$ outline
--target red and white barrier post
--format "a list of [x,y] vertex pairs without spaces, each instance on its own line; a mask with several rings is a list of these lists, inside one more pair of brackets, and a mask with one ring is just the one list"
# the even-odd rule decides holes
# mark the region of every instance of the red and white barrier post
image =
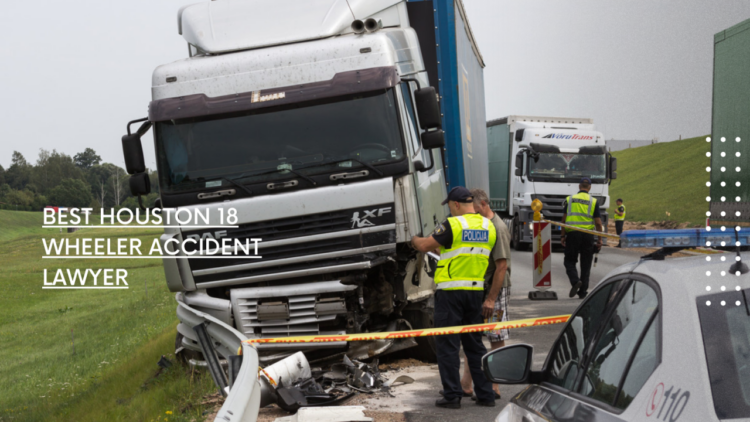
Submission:
[[533,287],[535,290],[530,291],[528,296],[530,300],[558,300],[556,292],[551,290],[551,228],[549,223],[541,221],[542,217],[540,212],[542,208],[542,203],[536,198],[532,203],[531,207],[534,212],[533,221],[533,258],[534,262],[533,271]]

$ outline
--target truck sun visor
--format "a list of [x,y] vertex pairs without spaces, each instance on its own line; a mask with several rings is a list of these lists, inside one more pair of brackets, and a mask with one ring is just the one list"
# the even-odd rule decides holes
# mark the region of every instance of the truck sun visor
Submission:
[[211,98],[203,94],[198,94],[152,101],[149,105],[149,120],[153,122],[221,114],[256,109],[260,108],[334,97],[361,92],[366,92],[391,88],[397,85],[400,80],[395,66],[379,67],[338,73],[330,80],[301,85],[290,86],[223,96]]
[[535,151],[533,152],[542,153],[554,153],[552,154],[560,153],[560,149],[559,147],[555,145],[545,144],[534,143],[530,143],[531,148]]
[[590,155],[599,155],[606,154],[606,147],[602,145],[590,145],[588,146],[584,146],[579,149],[579,154]]

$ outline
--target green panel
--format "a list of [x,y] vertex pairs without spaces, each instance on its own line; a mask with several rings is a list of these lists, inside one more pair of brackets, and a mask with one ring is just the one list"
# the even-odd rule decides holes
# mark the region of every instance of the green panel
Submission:
[[507,211],[508,195],[509,159],[509,128],[507,124],[488,127],[487,131],[488,154],[489,176],[489,184],[490,188],[489,195],[492,209],[498,211]]
[[[746,222],[750,221],[750,141],[750,19],[719,33],[715,37],[714,64],[711,158],[711,219],[715,221],[729,221]],[[742,212],[738,219],[735,215],[736,211]],[[727,212],[725,217],[720,216],[721,211]],[[736,197],[740,197],[740,201],[736,202]],[[735,171],[738,166],[741,172]],[[721,182],[725,182],[725,186],[721,186]],[[738,181],[742,184],[736,187]],[[739,136],[740,142],[735,141]],[[723,136],[725,142],[720,141]],[[723,196],[725,201],[720,201]]]

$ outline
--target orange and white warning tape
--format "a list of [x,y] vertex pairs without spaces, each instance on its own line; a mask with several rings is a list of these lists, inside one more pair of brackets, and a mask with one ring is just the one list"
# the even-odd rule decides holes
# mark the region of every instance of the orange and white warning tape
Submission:
[[444,327],[405,331],[367,333],[340,335],[318,336],[313,335],[308,336],[248,339],[243,343],[311,343],[353,341],[367,341],[376,340],[434,336],[479,332],[547,325],[565,323],[571,315],[561,315],[542,318],[534,318],[511,321],[497,322],[462,326]]
[[558,222],[555,221],[545,220],[543,218],[542,222],[548,223],[562,227],[567,228],[578,231],[595,235],[595,236],[611,238],[612,239],[619,239],[619,236],[606,233],[600,232],[593,230],[583,229],[573,226]]

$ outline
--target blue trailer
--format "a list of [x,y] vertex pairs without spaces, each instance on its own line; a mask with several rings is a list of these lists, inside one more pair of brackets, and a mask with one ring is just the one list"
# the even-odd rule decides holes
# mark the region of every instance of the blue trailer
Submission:
[[483,75],[484,62],[472,32],[461,0],[410,0],[407,5],[411,27],[417,31],[424,63],[431,85],[435,87],[439,95],[446,141],[443,158],[448,189],[458,186],[483,189],[489,193],[489,175],[488,170],[486,120]]

